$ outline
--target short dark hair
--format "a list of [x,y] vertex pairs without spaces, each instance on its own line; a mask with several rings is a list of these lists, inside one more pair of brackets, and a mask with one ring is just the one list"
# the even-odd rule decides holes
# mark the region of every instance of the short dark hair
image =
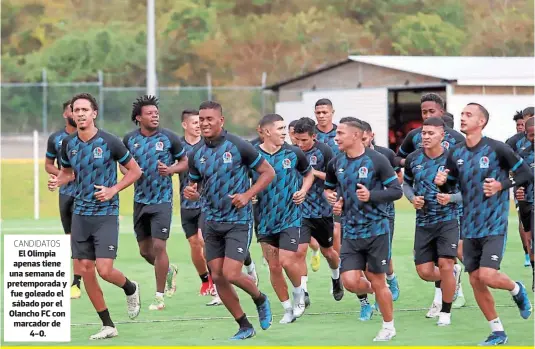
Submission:
[[218,102],[212,101],[205,101],[201,103],[199,107],[199,111],[209,109],[218,110],[222,116],[223,112],[222,107]]
[[530,116],[534,116],[535,114],[535,108],[533,107],[526,107],[522,112],[523,117]]
[[264,127],[268,125],[272,124],[278,121],[284,121],[283,117],[278,114],[267,114],[261,119],[259,125],[260,127]]
[[530,118],[526,120],[525,126],[526,130],[528,127],[533,127],[535,124],[535,119],[534,117],[530,117]]
[[360,120],[360,123],[363,125],[364,129],[363,131],[368,132],[372,132],[372,128],[370,124],[367,122],[363,120]]
[[428,94],[423,94],[421,97],[420,104],[424,103],[429,101],[434,102],[438,105],[439,105],[441,109],[444,109],[445,107],[445,103],[442,97],[439,95],[435,93],[426,93]]
[[181,116],[181,120],[184,121],[185,121],[186,118],[190,116],[197,115],[199,114],[198,110],[194,109],[186,109],[182,111]]
[[76,94],[71,100],[69,104],[71,105],[71,111],[73,111],[73,106],[75,101],[80,99],[84,99],[89,101],[93,110],[98,111],[98,104],[96,100],[91,94],[87,93],[79,93],[81,94]]
[[362,131],[366,130],[365,129],[364,125],[363,125],[361,120],[355,117],[345,117],[340,120],[340,124],[345,124],[354,127],[358,128]]
[[516,123],[516,121],[524,119],[523,118],[523,111],[516,111],[514,117],[513,115],[513,119]]
[[63,102],[62,107],[63,105],[63,110],[64,110],[69,106],[71,105],[71,100],[66,100],[68,101]]
[[315,132],[315,123],[313,119],[306,117],[304,117],[296,121],[296,123],[294,127],[294,133],[299,134],[308,133],[311,137]]
[[443,119],[440,117],[430,117],[423,122],[423,126],[427,126],[442,127],[444,128],[445,127],[445,123]]
[[321,98],[323,99],[320,99],[315,103],[315,107],[325,105],[332,107],[333,106],[332,101],[326,98]]
[[298,120],[294,120],[290,122],[288,127],[291,128],[289,127],[293,127],[295,128],[296,123],[297,125]]
[[159,101],[157,97],[150,95],[144,95],[142,96],[137,98],[135,102],[133,104],[131,116],[132,121],[137,125],[139,123],[136,118],[139,114],[140,116],[142,112],[142,107],[147,106],[155,106],[157,109],[159,106]]
[[454,127],[454,119],[452,114],[445,112],[442,116],[442,118],[444,122],[447,127],[452,128]]
[[471,103],[466,104],[469,105],[474,105],[478,107],[480,111],[483,115],[486,121],[484,125],[484,127],[488,124],[489,118],[490,116],[488,110],[480,104],[478,103],[473,102]]

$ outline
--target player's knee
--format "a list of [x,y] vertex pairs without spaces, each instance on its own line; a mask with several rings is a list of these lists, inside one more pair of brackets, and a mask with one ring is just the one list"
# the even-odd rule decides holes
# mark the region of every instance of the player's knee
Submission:
[[223,278],[225,279],[232,284],[233,284],[240,278],[242,273],[241,270],[242,269],[236,270],[229,268],[228,268],[223,270]]
[[154,239],[152,245],[153,256],[158,256],[163,254],[166,253],[166,240]]
[[416,268],[418,274],[421,279],[425,281],[433,281],[432,278],[433,275],[432,268],[429,267],[425,265],[417,265]]
[[375,277],[368,281],[370,281],[372,289],[377,292],[382,290],[385,288],[387,288],[387,284],[385,283],[384,278],[379,278]]
[[107,281],[110,278],[113,268],[111,265],[105,264],[97,264],[97,266],[96,268],[98,273],[101,278]]
[[479,271],[479,282],[485,285],[489,285],[493,282],[491,281],[496,278],[497,271],[493,269],[487,268],[480,268]]
[[282,274],[283,270],[283,265],[286,266],[289,264],[284,261],[282,262],[270,262],[269,265],[269,270],[271,274]]
[[344,287],[344,288],[353,293],[356,293],[358,288],[357,282],[351,277],[350,277],[345,273],[341,274],[341,276]]
[[86,277],[90,276],[95,273],[95,265],[93,261],[86,260],[82,260],[77,263],[76,264],[80,273],[82,277]]
[[201,240],[198,235],[192,235],[188,240],[190,247],[192,251],[196,251],[200,250],[203,246],[203,242]]
[[473,288],[479,287],[481,285],[481,281],[479,275],[479,270],[476,270],[476,271],[469,273],[469,279],[470,283]]
[[439,261],[439,269],[441,272],[442,273],[453,273],[454,260],[453,259],[445,258],[440,258]]

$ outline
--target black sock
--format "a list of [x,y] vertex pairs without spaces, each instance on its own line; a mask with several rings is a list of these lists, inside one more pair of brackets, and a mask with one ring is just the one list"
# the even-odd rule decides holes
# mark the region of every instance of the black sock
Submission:
[[435,288],[440,288],[441,286],[441,281],[439,280],[440,281],[435,281]]
[[97,312],[102,322],[103,326],[115,327],[115,326],[111,319],[108,309],[106,309],[100,312]]
[[81,279],[81,275],[76,275],[75,273],[72,284],[74,286],[78,286],[76,287],[80,288]]
[[450,313],[451,311],[452,303],[449,303],[442,301],[442,305],[441,312],[446,313]]
[[252,261],[251,257],[249,252],[248,252],[246,257],[244,261],[244,265],[247,266],[251,265]]
[[534,269],[535,271],[535,264],[534,260],[530,260],[530,265],[531,263],[532,269]]
[[357,296],[361,304],[361,305],[365,305],[369,304],[369,303],[368,299],[367,294],[359,295],[358,293]]
[[239,325],[240,329],[243,328],[250,328],[254,327],[252,325],[249,321],[246,316],[246,314],[243,314],[240,318],[236,319],[236,321]]
[[127,278],[126,277],[126,281],[122,288],[127,296],[133,295],[135,293],[136,289],[136,285],[133,283]]
[[202,282],[204,283],[209,281],[208,275],[209,276],[208,272],[206,272],[206,273],[199,275]]
[[257,299],[253,298],[253,300],[256,306],[260,306],[261,305],[265,302],[266,298],[266,296],[261,292],[260,291],[260,295]]

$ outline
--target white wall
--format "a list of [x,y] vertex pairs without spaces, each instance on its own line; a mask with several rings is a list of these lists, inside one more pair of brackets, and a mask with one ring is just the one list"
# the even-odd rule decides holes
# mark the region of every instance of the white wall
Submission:
[[513,121],[513,117],[516,111],[521,110],[529,106],[535,106],[535,96],[531,95],[448,95],[447,106],[448,111],[454,115],[455,125],[455,129],[459,130],[461,113],[464,107],[469,103],[473,102],[478,103],[485,107],[489,112],[490,116],[489,123],[482,132],[487,136],[504,142],[510,137],[516,133],[515,123]]

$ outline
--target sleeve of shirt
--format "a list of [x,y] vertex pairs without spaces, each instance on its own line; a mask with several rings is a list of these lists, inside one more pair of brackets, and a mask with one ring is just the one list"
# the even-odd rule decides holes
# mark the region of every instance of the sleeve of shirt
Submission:
[[403,196],[403,192],[397,176],[394,170],[385,156],[378,153],[372,160],[379,179],[385,188],[381,190],[370,190],[370,201],[383,203],[386,202],[392,202],[399,199]]
[[186,153],[179,136],[176,134],[172,132],[166,132],[166,134],[170,140],[171,144],[171,151],[172,155],[175,160],[179,160],[186,156]]
[[401,168],[399,162],[400,161],[396,161],[396,156],[395,152],[394,152],[389,149],[391,151],[388,151],[388,159],[392,167],[396,173],[397,173],[401,172]]
[[56,151],[54,139],[55,138],[55,134],[53,134],[49,136],[47,143],[46,158],[53,160],[55,160],[58,156],[57,152]]
[[128,150],[128,144],[130,136],[130,134],[128,134],[124,136],[123,139],[123,143]]
[[502,190],[506,190],[514,186],[520,186],[532,180],[532,175],[529,166],[525,163],[523,159],[518,156],[511,148],[502,143],[498,143],[495,150],[497,154],[500,165],[503,169],[512,173],[512,179],[508,178],[502,181],[501,182],[502,186]]
[[453,157],[453,153],[454,152],[450,151],[447,157],[445,169],[449,171],[447,176],[447,180],[445,184],[441,186],[439,186],[439,190],[444,193],[450,193],[456,191],[459,180],[459,175],[457,167],[455,161]]
[[397,155],[403,158],[405,158],[411,153],[416,150],[413,143],[413,139],[415,132],[415,130],[413,130],[408,133],[400,147]]
[[329,146],[325,145],[322,143],[318,143],[317,145],[324,157],[324,161],[325,165],[328,165],[330,161],[334,158],[334,154],[332,150]]
[[67,138],[63,140],[61,150],[61,156],[60,154],[61,162],[61,166],[65,168],[71,168],[72,166],[68,157],[68,142]]
[[238,149],[241,155],[243,164],[254,170],[257,170],[259,166],[263,163],[264,159],[261,155],[250,142],[246,141],[240,139],[238,145]]
[[334,158],[328,163],[326,173],[326,178],[324,184],[326,189],[334,190],[337,186],[338,182],[336,175],[336,158]]
[[304,176],[309,173],[312,169],[306,156],[302,150],[297,147],[294,147],[294,152],[296,153],[297,159],[296,169],[300,172],[300,174]]
[[404,182],[404,184],[402,188],[405,195],[407,199],[411,202],[415,196],[415,194],[413,186],[405,179]]
[[505,143],[510,147],[514,150],[512,151],[516,151],[516,147],[515,142],[516,144],[516,137],[517,139],[516,135],[514,136],[513,136],[508,139],[507,139]]
[[121,142],[119,138],[115,137],[110,137],[108,144],[110,148],[111,154],[113,159],[123,166],[127,164],[132,158],[131,154],[125,145]]
[[191,182],[197,183],[201,182],[202,178],[201,174],[197,167],[195,165],[195,155],[198,150],[198,148],[197,147],[192,150],[192,151],[188,157],[188,177]]
[[414,176],[412,171],[411,164],[413,158],[412,156],[408,156],[406,159],[404,169],[404,183],[406,183],[412,187],[414,183]]
[[449,129],[449,132],[451,136],[455,139],[456,143],[457,144],[462,142],[465,141],[465,137],[460,133],[453,129]]

